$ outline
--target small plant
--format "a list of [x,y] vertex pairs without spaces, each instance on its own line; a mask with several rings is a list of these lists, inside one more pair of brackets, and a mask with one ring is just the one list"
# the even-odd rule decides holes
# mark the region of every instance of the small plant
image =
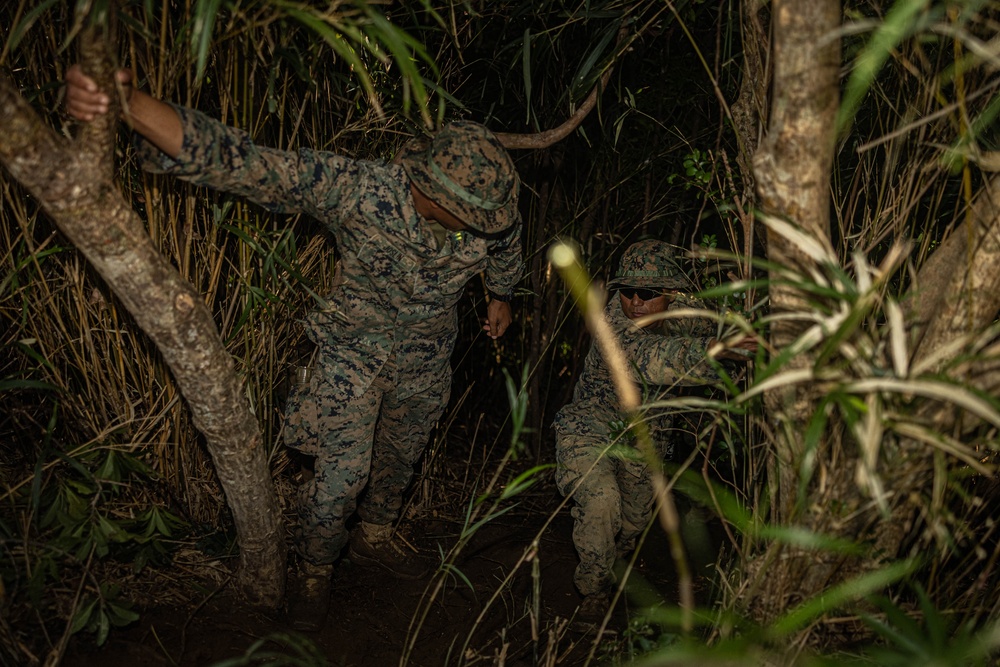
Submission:
[[641,615],[630,619],[626,627],[617,639],[603,642],[596,656],[598,665],[630,665],[643,658],[652,655],[673,645],[680,640],[680,636],[674,632],[662,628],[645,617]]
[[970,622],[959,623],[951,616],[936,607],[919,583],[913,583],[917,609],[911,611],[885,597],[877,597],[872,600],[882,611],[883,615],[869,614],[862,615],[863,620],[886,644],[866,651],[866,656],[872,663],[886,667],[921,665],[960,665],[965,666],[995,664],[991,659],[1000,643],[996,622],[989,622],[983,627],[977,627]]
[[[0,519],[0,537],[11,557],[0,559],[0,573],[7,596],[6,615],[17,616],[28,602],[42,623],[68,616],[67,633],[91,633],[97,646],[104,644],[112,628],[126,626],[139,618],[119,586],[105,579],[115,575],[110,571],[127,563],[136,574],[149,565],[164,566],[171,561],[170,541],[187,531],[187,523],[164,508],[147,502],[145,510],[138,508],[132,484],[156,479],[156,473],[136,457],[109,444],[92,444],[64,453],[47,436],[33,476],[4,495],[4,509]],[[72,602],[52,593],[54,583],[78,580]],[[56,421],[53,415],[47,434],[54,432]]]
[[97,594],[88,596],[77,610],[70,627],[70,635],[81,631],[93,634],[95,643],[99,646],[104,644],[112,627],[124,627],[139,619],[139,614],[132,610],[132,606],[130,602],[119,599],[119,587],[113,584],[101,583]]
[[[136,514],[126,513],[118,514],[115,502],[133,480],[154,478],[156,473],[130,454],[109,449],[81,453],[75,458],[59,454],[70,465],[63,475],[55,475],[32,502],[42,510],[39,529],[47,532],[53,544],[79,561],[83,561],[92,553],[98,558],[111,557],[121,562],[131,562],[136,573],[149,563],[164,565],[169,562],[169,551],[162,540],[173,537],[186,523],[162,507],[152,506]],[[87,466],[95,466],[92,473]]]
[[676,173],[668,176],[668,183],[672,184],[676,182],[682,183],[685,190],[693,188],[704,189],[709,185],[713,177],[715,169],[710,154],[695,148],[685,156],[682,163],[683,173]]

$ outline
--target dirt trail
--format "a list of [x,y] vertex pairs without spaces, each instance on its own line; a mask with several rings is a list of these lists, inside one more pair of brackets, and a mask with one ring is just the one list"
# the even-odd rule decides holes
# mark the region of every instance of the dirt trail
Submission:
[[[259,639],[286,632],[306,656],[314,648],[331,666],[384,667],[398,664],[405,650],[410,654],[407,664],[416,667],[470,664],[538,665],[545,655],[561,654],[560,666],[584,665],[595,636],[580,634],[566,627],[581,599],[571,584],[576,558],[570,538],[572,521],[566,509],[552,521],[539,541],[536,560],[523,558],[547,518],[544,514],[504,515],[487,524],[473,537],[431,604],[425,603],[432,580],[406,581],[391,579],[376,570],[341,561],[335,571],[330,613],[323,631],[295,634],[280,615],[272,617],[241,607],[224,589],[193,608],[148,608],[134,627],[113,631],[103,649],[75,639],[63,664],[67,667],[114,667],[207,666],[244,655]],[[674,585],[665,539],[654,531],[640,554],[638,573],[668,600],[675,600]],[[456,542],[458,525],[439,521],[419,521],[409,526],[410,540],[426,554],[434,554]],[[621,600],[610,625],[623,631],[630,612],[628,600]],[[259,649],[299,656],[296,648],[269,643]],[[420,630],[412,642],[414,618],[418,609],[427,609]],[[614,642],[620,633],[605,636],[605,642]],[[295,637],[307,637],[313,647]],[[507,585],[500,586],[516,568]],[[238,664],[264,664],[248,661]]]

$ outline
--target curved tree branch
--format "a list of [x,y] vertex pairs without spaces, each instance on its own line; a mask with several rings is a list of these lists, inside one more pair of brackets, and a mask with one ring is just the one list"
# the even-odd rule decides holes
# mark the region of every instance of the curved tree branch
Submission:
[[577,129],[596,104],[599,94],[606,86],[614,69],[610,68],[602,75],[598,84],[593,88],[588,96],[576,111],[558,127],[533,134],[503,133],[496,133],[497,137],[504,146],[509,149],[544,149],[560,141]]
[[[506,149],[542,149],[547,148],[562,140],[579,127],[583,121],[595,107],[600,94],[606,87],[614,70],[613,65],[609,65],[587,97],[574,113],[565,121],[555,128],[532,134],[512,133],[496,133],[497,138]],[[627,27],[622,26],[618,33],[616,41],[616,48],[619,55],[622,51],[622,45],[628,33]]]
[[[0,163],[35,197],[57,226],[91,263],[158,348],[190,407],[194,424],[202,432],[233,515],[240,541],[240,566],[236,574],[239,587],[253,603],[276,608],[284,596],[285,550],[278,502],[269,472],[259,427],[204,299],[157,250],[140,220],[113,183],[113,152],[117,113],[108,113],[103,121],[86,127],[77,142],[68,142],[43,123],[9,81],[0,78]],[[81,53],[84,67],[106,91],[112,91],[114,67],[106,52],[106,43],[91,32],[84,40]]]

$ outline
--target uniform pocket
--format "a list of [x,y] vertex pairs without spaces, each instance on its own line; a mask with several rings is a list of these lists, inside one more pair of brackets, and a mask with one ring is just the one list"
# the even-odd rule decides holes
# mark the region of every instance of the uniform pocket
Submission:
[[317,425],[319,413],[316,386],[316,377],[315,370],[311,367],[305,367],[306,378],[300,378],[297,371],[296,380],[302,379],[302,382],[296,382],[286,403],[283,439],[285,446],[310,456],[317,456],[319,452],[319,442]]

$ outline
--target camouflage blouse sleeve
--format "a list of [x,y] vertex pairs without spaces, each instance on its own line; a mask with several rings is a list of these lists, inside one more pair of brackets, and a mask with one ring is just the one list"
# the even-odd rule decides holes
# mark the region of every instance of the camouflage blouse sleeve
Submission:
[[620,313],[619,327],[620,337],[626,356],[632,364],[632,371],[637,375],[635,379],[646,384],[663,385],[695,385],[709,383],[719,379],[707,358],[707,349],[712,337],[695,335],[681,327],[665,328],[655,324],[642,330]]
[[510,297],[513,293],[515,286],[523,276],[524,270],[521,241],[522,220],[518,219],[513,226],[511,233],[502,239],[490,244],[486,270],[486,287],[493,293],[502,297]]
[[663,336],[656,334],[643,335],[629,356],[634,365],[634,369],[645,383],[660,385],[696,385],[710,383],[719,378],[707,360],[707,349],[710,338],[695,337]]
[[667,318],[660,321],[657,328],[658,333],[670,336],[681,336],[711,338],[718,337],[720,330],[718,312],[708,306],[703,300],[684,294],[678,294],[667,310],[697,310],[705,312],[705,316],[691,316]]
[[340,178],[356,167],[354,161],[334,154],[307,150],[296,152],[276,150],[256,145],[246,132],[225,125],[195,110],[174,106],[180,117],[184,134],[181,152],[174,160],[140,138],[136,147],[147,171],[174,175],[196,184],[243,196],[271,210],[278,212],[304,212],[316,216],[322,208],[335,207],[341,194]]

